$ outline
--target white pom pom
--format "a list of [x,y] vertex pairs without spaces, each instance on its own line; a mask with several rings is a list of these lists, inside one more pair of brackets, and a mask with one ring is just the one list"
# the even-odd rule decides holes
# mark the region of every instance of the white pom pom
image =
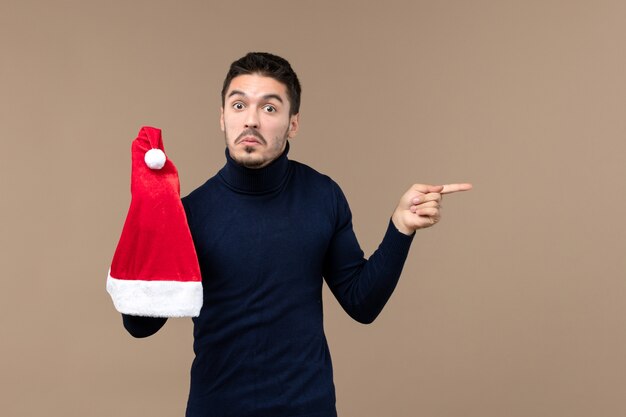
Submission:
[[159,149],[153,148],[155,149],[151,149],[145,153],[144,159],[149,168],[154,169],[160,169],[164,166],[166,161],[166,157],[163,151]]

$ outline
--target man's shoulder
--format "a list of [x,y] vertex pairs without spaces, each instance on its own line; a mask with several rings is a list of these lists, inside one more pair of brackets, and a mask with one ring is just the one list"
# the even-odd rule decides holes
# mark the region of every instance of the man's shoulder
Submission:
[[305,164],[298,161],[290,160],[295,174],[298,180],[302,181],[306,181],[314,184],[320,187],[327,187],[331,189],[338,187],[337,183],[328,175],[320,172],[310,166]]
[[192,191],[184,197],[182,197],[182,201],[184,205],[188,205],[200,200],[204,200],[210,197],[213,192],[217,190],[217,174],[210,178],[201,185]]

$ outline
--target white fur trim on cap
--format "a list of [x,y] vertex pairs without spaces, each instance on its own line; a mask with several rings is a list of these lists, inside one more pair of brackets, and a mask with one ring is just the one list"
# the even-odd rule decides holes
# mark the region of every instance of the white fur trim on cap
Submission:
[[121,313],[132,315],[154,317],[197,317],[203,304],[203,293],[201,281],[182,282],[178,281],[151,281],[118,279],[111,277],[109,271],[106,287],[111,296],[116,309]]
[[164,166],[166,161],[166,157],[163,151],[154,147],[145,153],[144,160],[148,167],[152,169],[160,169]]

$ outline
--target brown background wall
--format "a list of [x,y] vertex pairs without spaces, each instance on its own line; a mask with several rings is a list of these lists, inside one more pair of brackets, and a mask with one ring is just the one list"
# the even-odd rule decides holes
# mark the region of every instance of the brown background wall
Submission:
[[218,126],[219,88],[229,63],[250,50],[272,51],[290,59],[304,87],[301,130],[289,155],[332,176],[341,184],[351,204],[356,230],[366,254],[375,249],[398,198],[412,182],[473,181],[476,190],[444,199],[444,220],[435,228],[418,232],[399,287],[379,319],[369,327],[351,321],[326,291],[325,319],[335,370],[340,416],[436,416],[441,417],[626,416],[626,345],[625,214],[626,3],[619,1],[386,1],[377,3],[320,1],[219,2],[203,1],[0,1],[0,158],[1,203],[0,375],[2,416],[183,416],[192,351],[191,320],[172,320],[155,337],[136,341],[126,334],[104,288],[106,274],[129,204],[130,144],[142,124],[163,128],[167,153],[179,167],[183,194],[190,192],[223,165],[223,138]]

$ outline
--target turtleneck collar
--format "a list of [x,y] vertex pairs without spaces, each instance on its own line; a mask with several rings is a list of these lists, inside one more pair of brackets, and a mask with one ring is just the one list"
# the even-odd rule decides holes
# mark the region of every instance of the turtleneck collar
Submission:
[[227,186],[237,192],[252,194],[262,194],[271,192],[279,188],[287,177],[289,169],[289,161],[287,157],[289,149],[289,142],[287,142],[285,149],[282,154],[268,165],[262,168],[254,169],[245,167],[237,163],[231,156],[227,147],[225,152],[226,158],[226,164],[218,173]]

